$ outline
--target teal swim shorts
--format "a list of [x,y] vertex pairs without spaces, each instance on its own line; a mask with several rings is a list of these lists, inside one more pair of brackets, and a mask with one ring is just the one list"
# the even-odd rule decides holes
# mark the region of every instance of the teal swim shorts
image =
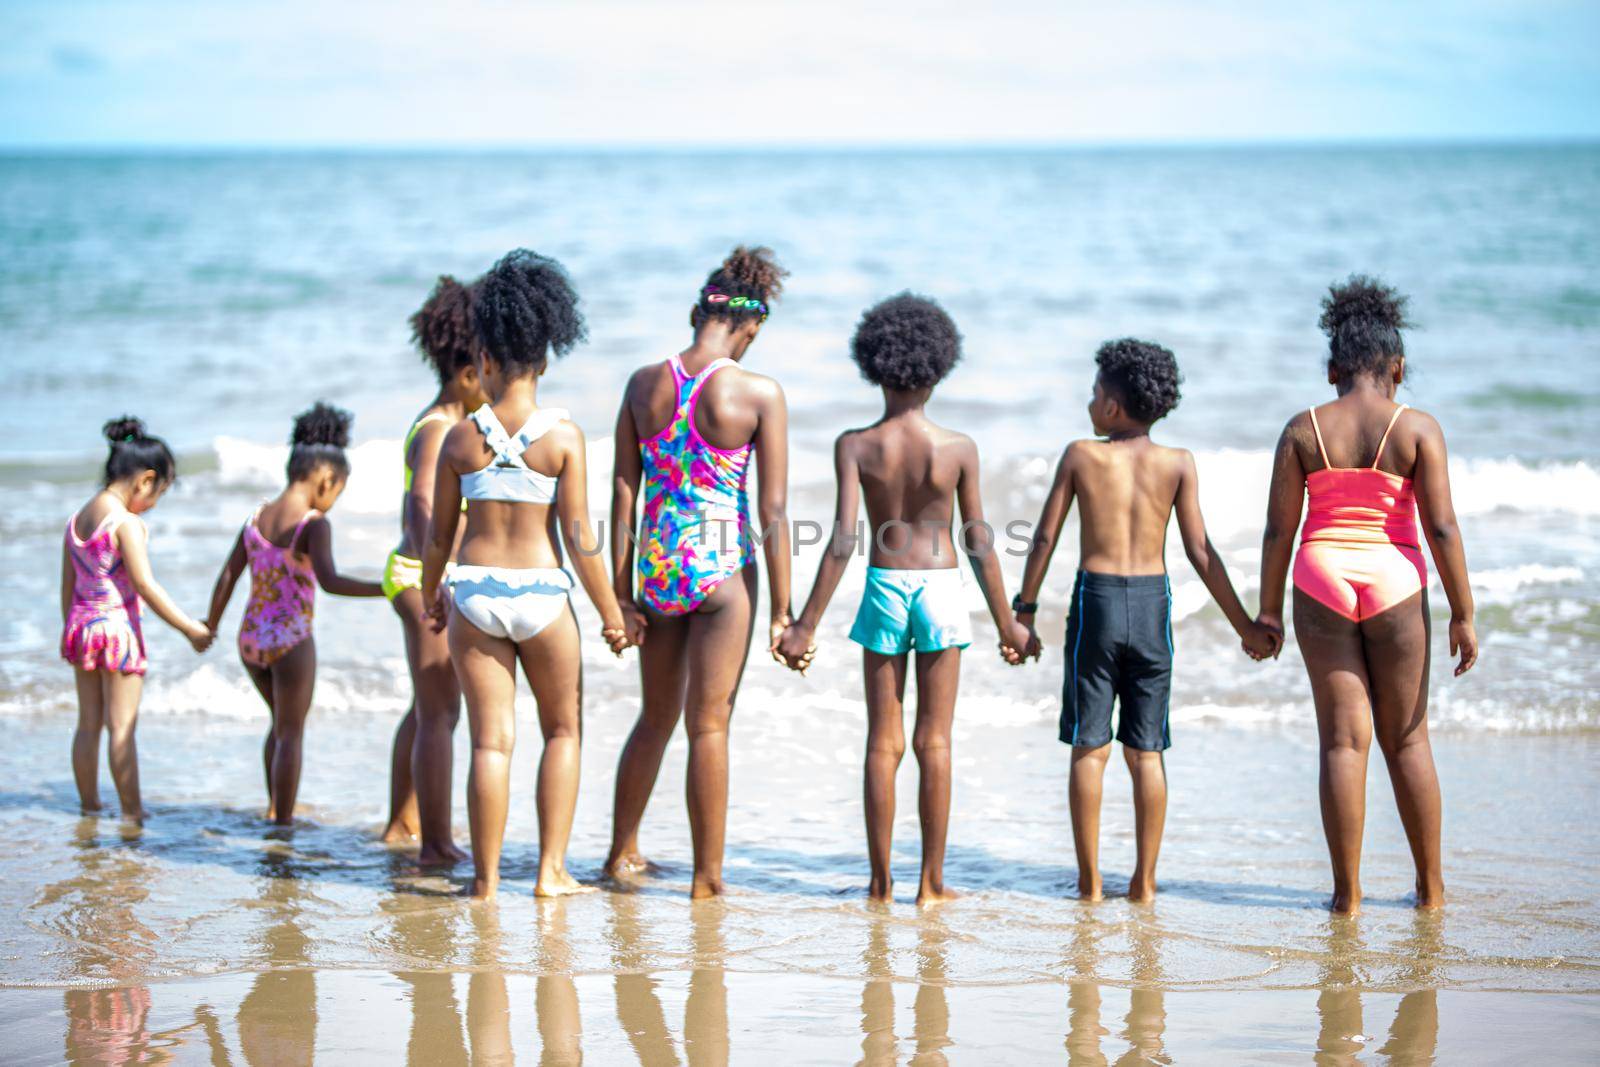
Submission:
[[851,640],[876,653],[895,656],[913,650],[928,652],[949,648],[964,648],[971,643],[971,621],[965,606],[959,568],[908,570],[869,567],[861,605],[849,636]]

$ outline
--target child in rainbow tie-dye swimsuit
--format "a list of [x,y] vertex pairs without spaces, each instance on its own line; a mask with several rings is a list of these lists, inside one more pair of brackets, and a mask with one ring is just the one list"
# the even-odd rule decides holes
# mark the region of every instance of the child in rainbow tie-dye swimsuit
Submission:
[[[683,353],[635,372],[626,389],[615,438],[613,576],[631,638],[641,645],[643,709],[618,765],[612,848],[605,869],[616,877],[643,867],[636,835],[666,747],[680,716],[690,737],[689,786],[694,857],[693,896],[719,895],[727,798],[727,729],[754,622],[757,575],[746,484],[754,458],[760,485],[759,511],[770,586],[770,641],[789,624],[789,544],[786,518],[787,418],[783,392],[775,381],[744,369],[740,361],[755,340],[784,276],[767,249],[740,248],[708,277],[690,314],[695,340]],[[638,499],[643,494],[643,517],[634,539]],[[637,549],[637,602],[634,581],[634,545]]]

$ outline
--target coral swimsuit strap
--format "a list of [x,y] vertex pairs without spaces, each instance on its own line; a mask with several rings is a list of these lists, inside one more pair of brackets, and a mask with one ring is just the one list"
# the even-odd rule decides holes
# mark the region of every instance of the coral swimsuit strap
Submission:
[[[1400,415],[1409,407],[1405,404],[1401,404],[1394,411],[1380,440],[1376,455],[1368,469],[1377,471],[1389,437]],[[1362,468],[1334,468],[1329,460],[1314,406],[1308,410],[1324,469],[1331,470],[1354,470]]]

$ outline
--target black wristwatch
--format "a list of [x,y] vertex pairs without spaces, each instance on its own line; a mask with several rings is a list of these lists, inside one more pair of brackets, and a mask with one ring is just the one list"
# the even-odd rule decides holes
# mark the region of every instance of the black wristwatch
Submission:
[[1015,615],[1028,614],[1032,615],[1037,613],[1038,603],[1023,601],[1019,592],[1013,599],[1011,603],[1011,609]]

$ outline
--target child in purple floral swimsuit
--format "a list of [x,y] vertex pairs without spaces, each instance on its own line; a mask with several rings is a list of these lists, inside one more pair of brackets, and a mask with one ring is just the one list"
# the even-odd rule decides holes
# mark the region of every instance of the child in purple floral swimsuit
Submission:
[[64,536],[61,599],[64,626],[60,647],[62,658],[74,666],[80,718],[73,742],[73,769],[83,811],[99,812],[98,771],[99,739],[102,728],[110,733],[109,762],[124,817],[136,821],[143,817],[134,731],[147,663],[141,621],[143,600],[159,617],[186,635],[198,652],[211,644],[213,631],[180,610],[151,575],[146,546],[147,532],[138,515],[153,508],[176,477],[174,456],[163,440],[146,434],[140,420],[129,417],[108,421],[103,430],[112,447],[106,463],[103,488],[69,520]]
[[331,526],[325,516],[345,489],[350,469],[345,452],[352,418],[348,412],[320,403],[296,418],[287,473],[289,484],[277,498],[260,506],[242,530],[217,581],[208,618],[214,631],[246,566],[251,574],[251,587],[239,634],[239,653],[248,674],[267,703],[272,720],[263,751],[269,802],[267,817],[282,826],[292,822],[302,763],[303,733],[315,681],[316,655],[313,631],[315,585],[339,596],[382,597],[382,584],[339,575],[333,559]]

